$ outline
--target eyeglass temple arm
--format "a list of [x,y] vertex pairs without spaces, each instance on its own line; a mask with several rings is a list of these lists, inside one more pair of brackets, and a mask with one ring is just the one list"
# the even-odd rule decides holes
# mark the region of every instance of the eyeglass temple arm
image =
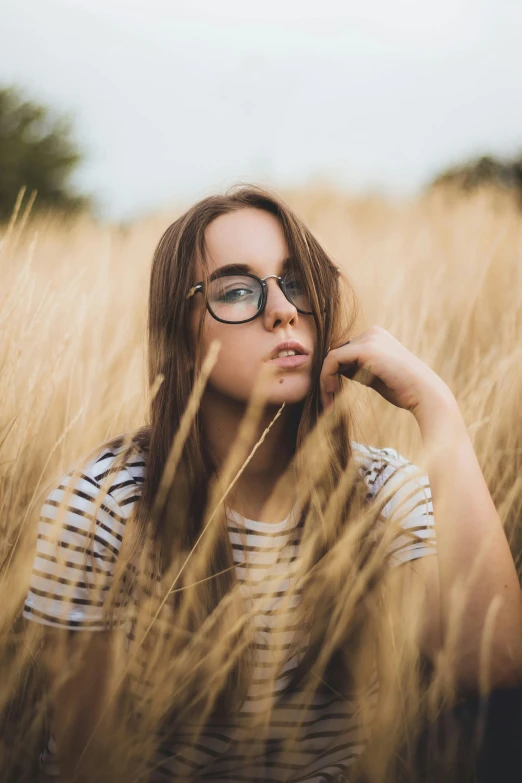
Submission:
[[193,296],[197,291],[201,290],[202,285],[200,284],[202,283],[197,283],[199,284],[194,285],[189,291],[186,297],[186,299],[187,299]]

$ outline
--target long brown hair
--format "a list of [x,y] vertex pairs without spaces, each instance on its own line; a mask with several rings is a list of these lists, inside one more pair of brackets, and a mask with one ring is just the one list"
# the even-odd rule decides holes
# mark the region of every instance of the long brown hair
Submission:
[[[155,578],[180,565],[197,542],[208,515],[209,489],[217,471],[208,450],[198,413],[194,416],[176,472],[159,510],[155,502],[171,447],[185,412],[203,358],[191,331],[187,293],[195,281],[195,262],[198,257],[204,268],[204,281],[208,280],[206,261],[205,228],[217,217],[246,207],[265,210],[278,219],[292,259],[299,270],[312,306],[317,337],[309,391],[304,401],[294,407],[292,423],[295,453],[307,492],[301,523],[304,537],[314,541],[306,576],[316,573],[319,580],[325,578],[321,568],[349,518],[355,514],[363,500],[360,484],[346,481],[352,456],[350,437],[352,429],[351,412],[346,406],[337,413],[335,423],[322,433],[320,444],[326,455],[325,466],[319,467],[305,456],[305,445],[316,431],[322,412],[319,381],[322,363],[330,347],[347,341],[357,317],[357,301],[351,285],[302,220],[275,194],[259,186],[239,184],[220,195],[211,195],[197,202],[166,229],[154,252],[150,281],[148,324],[148,373],[150,387],[156,389],[150,407],[150,422],[136,433],[132,443],[146,455],[145,479],[134,515],[136,547],[143,548],[145,541],[154,541],[158,555]],[[188,639],[219,606],[237,582],[230,540],[223,529],[214,537],[205,565],[206,581],[179,621]],[[338,596],[321,583],[321,591],[309,581],[307,620],[301,626],[311,631],[309,648],[293,678],[292,687],[298,684],[317,660],[325,630]],[[229,709],[244,698],[251,658],[248,645],[242,644],[246,654],[238,656],[212,709]],[[324,680],[343,680],[343,667],[338,665],[343,646],[340,641],[330,658]],[[185,707],[201,702],[200,676],[196,674],[191,685],[187,682],[182,702]],[[324,521],[327,507],[336,509],[333,522]],[[181,590],[173,596],[180,606],[184,596]],[[361,546],[361,558],[367,558],[368,552]],[[241,648],[240,631],[234,647]],[[203,326],[203,311],[198,336]]]

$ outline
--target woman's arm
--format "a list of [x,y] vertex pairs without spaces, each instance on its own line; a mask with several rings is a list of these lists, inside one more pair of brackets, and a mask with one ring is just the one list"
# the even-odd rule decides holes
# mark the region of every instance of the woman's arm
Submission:
[[[513,683],[520,678],[522,666],[522,608],[519,581],[502,525],[482,474],[462,416],[452,392],[437,374],[382,327],[374,325],[345,344],[328,351],[321,373],[321,400],[325,410],[332,404],[339,389],[340,374],[375,390],[391,404],[413,413],[419,426],[426,453],[424,465],[430,484],[435,522],[438,556],[427,558],[423,565],[411,566],[426,585],[424,628],[421,642],[433,658],[441,641],[445,651],[453,650],[456,656],[452,662],[459,687],[466,689],[479,686],[496,687]],[[490,650],[487,679],[481,678],[481,651],[485,639]]]
[[106,779],[101,776],[114,733],[114,722],[116,715],[114,700],[109,701],[108,688],[112,669],[111,648],[111,632],[70,631],[46,627],[44,641],[44,664],[48,680],[52,712],[52,730],[57,743],[61,782],[68,783],[73,780],[78,783]]
[[502,525],[483,476],[466,427],[456,402],[449,391],[443,394],[425,393],[413,411],[420,429],[426,456],[424,467],[429,478],[436,529],[438,555],[412,563],[412,567],[426,586],[426,614],[421,644],[431,658],[437,653],[438,643],[436,629],[440,627],[441,641],[446,647],[449,643],[455,654],[454,663],[457,684],[463,689],[476,689],[481,683],[481,652],[484,641],[490,645],[489,666],[482,673],[482,682],[490,688],[513,684],[519,679],[522,668],[522,606],[520,586],[512,556]]

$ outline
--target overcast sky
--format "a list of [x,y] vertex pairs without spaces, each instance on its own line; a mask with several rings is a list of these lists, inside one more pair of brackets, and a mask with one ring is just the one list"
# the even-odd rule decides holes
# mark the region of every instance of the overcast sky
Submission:
[[522,152],[522,2],[518,0],[314,0],[265,0],[261,3],[239,0],[26,0],[3,0],[0,29],[0,83],[21,85],[33,97],[74,114],[76,134],[88,157],[75,181],[97,196],[105,216],[126,219],[176,200],[192,200],[243,179],[279,186],[300,184],[321,175],[348,190],[409,194],[424,184],[441,168],[480,153],[508,156]]

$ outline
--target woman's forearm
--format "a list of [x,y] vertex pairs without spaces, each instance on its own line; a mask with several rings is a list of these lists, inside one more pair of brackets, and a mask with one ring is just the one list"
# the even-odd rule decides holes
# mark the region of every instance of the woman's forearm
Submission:
[[[430,483],[436,530],[440,587],[440,619],[444,642],[453,643],[459,680],[476,684],[481,674],[481,646],[484,636],[490,645],[489,683],[494,686],[511,683],[520,673],[522,638],[522,607],[520,586],[510,549],[499,517],[483,476],[463,419],[453,395],[445,392],[424,399],[414,412],[422,436],[425,452],[425,467]],[[452,612],[455,619],[453,629],[451,625]]]
[[[102,773],[107,764],[107,758],[113,738],[111,729],[114,712],[112,704],[107,702],[107,689],[110,673],[110,638],[108,633],[103,632],[89,633],[80,631],[66,637],[67,632],[58,631],[47,642],[46,667],[50,682],[53,711],[53,733],[57,743],[61,783],[85,783],[95,780],[105,781]],[[68,669],[70,674],[64,677]]]

